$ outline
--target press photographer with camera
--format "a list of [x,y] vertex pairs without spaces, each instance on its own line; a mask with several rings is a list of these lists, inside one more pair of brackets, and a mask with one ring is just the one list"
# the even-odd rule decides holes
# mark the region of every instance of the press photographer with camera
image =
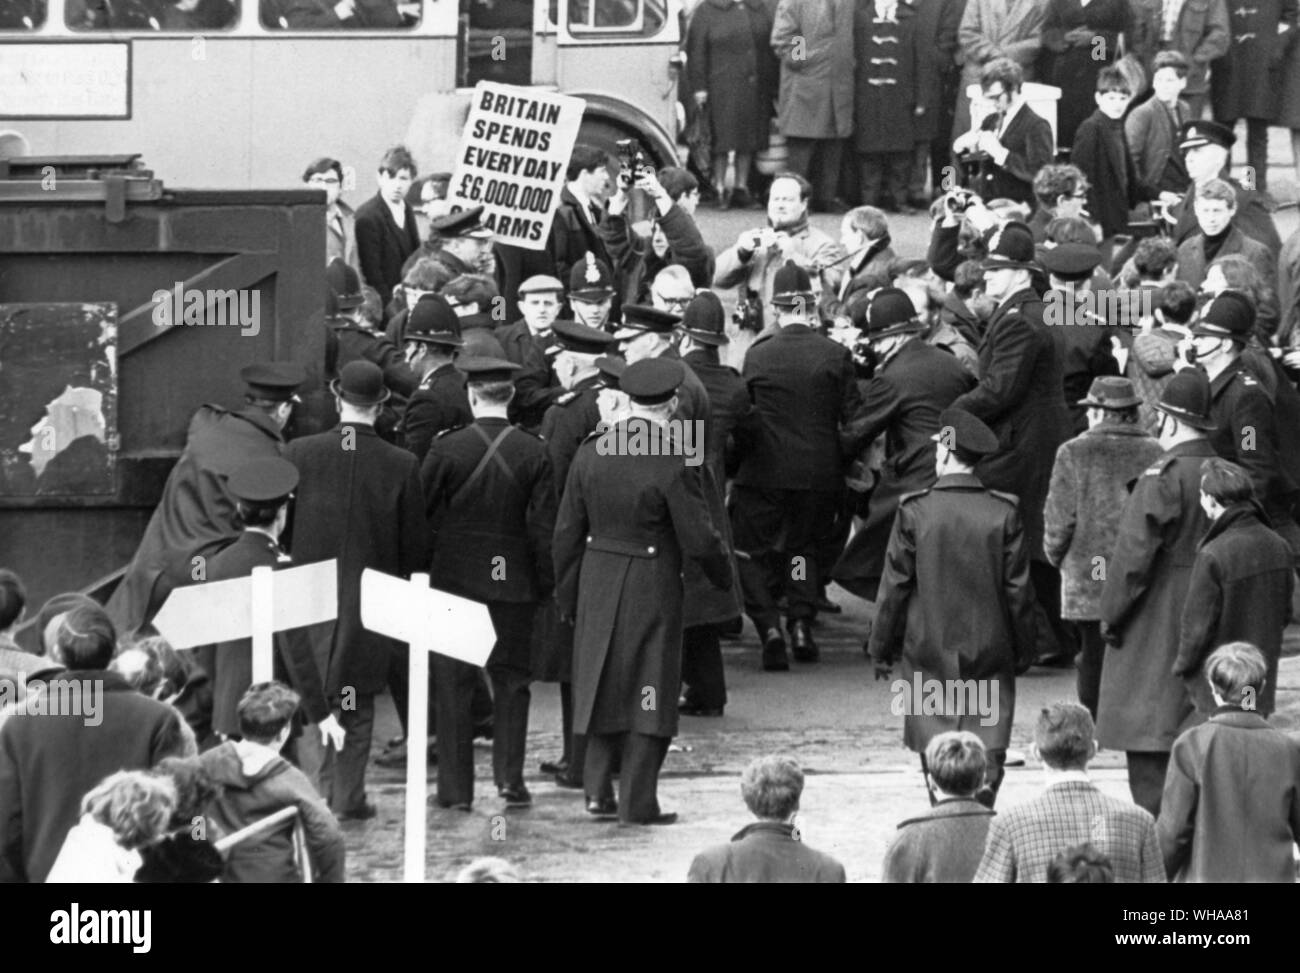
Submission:
[[932,211],[937,209],[926,261],[941,279],[951,282],[958,266],[965,260],[982,258],[986,251],[982,237],[1001,222],[996,214],[986,206],[979,196],[969,189],[959,187],[948,191]]
[[[624,304],[650,304],[650,284],[661,269],[670,265],[680,265],[687,270],[695,287],[707,287],[712,277],[714,253],[705,243],[693,217],[699,198],[699,181],[683,168],[669,167],[657,173],[637,147],[634,153],[620,152],[623,164],[599,231],[610,258],[618,295]],[[643,192],[654,206],[648,235],[638,234],[629,209],[633,190]]]
[[742,315],[757,324],[761,308],[761,328],[775,325],[775,315],[771,305],[774,282],[778,269],[791,260],[814,276],[820,276],[823,292],[837,292],[845,271],[843,246],[809,224],[808,213],[812,186],[805,178],[795,173],[786,172],[776,176],[770,185],[766,226],[746,230],[739,235],[737,243],[719,255],[713,286],[719,288],[738,287]]
[[549,275],[566,282],[570,277],[573,265],[583,260],[588,251],[612,266],[597,227],[605,220],[604,201],[610,190],[608,160],[604,152],[597,149],[579,145],[572,154],[566,172],[566,184],[561,193],[560,202],[555,214],[547,247],[554,269]]

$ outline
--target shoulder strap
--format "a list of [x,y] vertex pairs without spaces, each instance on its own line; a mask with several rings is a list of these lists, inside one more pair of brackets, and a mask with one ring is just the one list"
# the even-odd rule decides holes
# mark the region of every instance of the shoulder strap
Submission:
[[495,461],[511,482],[517,486],[517,482],[513,471],[499,452],[500,445],[513,430],[513,426],[507,425],[494,439],[490,438],[480,424],[474,423],[469,428],[473,429],[488,447],[481,459],[461,488],[456,493],[457,497],[468,494],[481,478],[490,463]]

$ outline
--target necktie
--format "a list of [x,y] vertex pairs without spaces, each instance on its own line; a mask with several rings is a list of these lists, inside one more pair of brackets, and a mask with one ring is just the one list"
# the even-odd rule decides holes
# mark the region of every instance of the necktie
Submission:
[[594,202],[589,204],[589,213],[592,224],[595,225],[599,224],[601,217],[601,212],[598,206]]

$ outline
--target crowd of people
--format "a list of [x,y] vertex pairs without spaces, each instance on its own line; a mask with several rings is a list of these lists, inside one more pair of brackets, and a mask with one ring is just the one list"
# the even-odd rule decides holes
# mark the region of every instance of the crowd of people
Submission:
[[[301,178],[326,194],[324,361],[263,361],[243,367],[244,408],[201,407],[132,562],[106,605],[69,593],[43,605],[22,649],[9,638],[26,610],[21,579],[0,573],[0,676],[22,691],[0,713],[0,880],[339,881],[345,872],[341,824],[376,816],[366,789],[378,694],[390,691],[404,728],[412,698],[405,647],[362,624],[361,573],[428,574],[435,588],[485,604],[497,638],[484,668],[435,653],[427,686],[432,742],[395,737],[376,760],[401,765],[407,746],[431,747],[439,807],[468,812],[475,801],[473,739],[491,737],[493,786],[504,808],[524,811],[531,682],[559,683],[563,748],[540,764],[546,778],[581,793],[586,815],[634,826],[676,822],[658,801],[658,774],[681,717],[719,718],[728,704],[722,639],[741,639],[769,674],[818,663],[817,618],[843,609],[826,594],[831,583],[876,606],[862,647],[878,679],[933,680],[991,704],[908,709],[902,729],[931,793],[931,811],[903,822],[884,862],[888,881],[1296,880],[1291,848],[1300,831],[1300,742],[1269,725],[1300,555],[1300,235],[1280,241],[1260,165],[1245,184],[1231,177],[1232,125],[1201,118],[1209,62],[1214,96],[1247,45],[1225,54],[1183,22],[1207,7],[1168,5],[1148,42],[1153,91],[1123,63],[1114,39],[1134,22],[1123,0],[1052,4],[977,0],[954,18],[951,4],[781,0],[768,27],[763,2],[704,0],[687,35],[697,103],[714,116],[715,150],[746,164],[767,135],[766,98],[752,77],[775,77],[790,166],[766,186],[766,218],[716,254],[695,223],[703,191],[741,207],[747,190],[714,165],[711,187],[686,168],[617,167],[597,148],[574,149],[546,248],[532,251],[495,242],[480,209],[452,210],[446,173],[423,177],[400,145],[380,158],[377,194],[353,210],[341,200],[344,165],[329,157],[310,162]],[[338,619],[274,635],[275,681],[253,684],[250,639],[175,652],[151,623],[176,588],[337,558]],[[843,881],[844,866],[802,844],[796,819],[804,776],[793,760],[770,756],[746,769],[741,791],[757,822],[693,862],[698,881]],[[1047,787],[1040,799],[994,814],[1015,718],[1017,677],[1033,666],[1077,666],[1077,699],[1043,707],[1033,727]],[[944,83],[853,84],[853,53],[869,36],[873,71],[915,70],[938,52],[980,91],[972,101]],[[1103,796],[1086,774],[1098,747],[1125,752],[1131,803]],[[897,253],[886,214],[917,204],[931,213],[927,253]],[[1039,51],[1062,94],[1055,135],[1024,97]],[[839,141],[857,131],[865,206],[840,207]],[[946,92],[900,111],[873,98],[891,88]],[[836,240],[809,221],[817,207],[844,210]],[[932,179],[915,168],[951,159],[961,180]],[[510,867],[488,861],[469,873],[509,881]],[[1227,123],[1264,109],[1218,109]]]

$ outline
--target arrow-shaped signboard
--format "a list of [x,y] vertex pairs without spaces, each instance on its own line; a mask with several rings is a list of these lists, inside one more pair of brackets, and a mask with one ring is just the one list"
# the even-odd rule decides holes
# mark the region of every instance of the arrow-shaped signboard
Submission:
[[407,732],[407,779],[405,807],[404,879],[407,883],[425,881],[426,813],[428,680],[429,652],[436,652],[480,667],[484,666],[497,638],[485,605],[429,588],[428,574],[414,574],[409,582],[368,568],[361,577],[361,621],[366,628],[408,644],[409,688]]
[[255,567],[249,576],[174,589],[152,623],[174,648],[179,649],[252,638],[252,679],[255,684],[273,679],[273,633],[333,620],[337,617],[337,560],[333,559],[277,571],[268,566]]

